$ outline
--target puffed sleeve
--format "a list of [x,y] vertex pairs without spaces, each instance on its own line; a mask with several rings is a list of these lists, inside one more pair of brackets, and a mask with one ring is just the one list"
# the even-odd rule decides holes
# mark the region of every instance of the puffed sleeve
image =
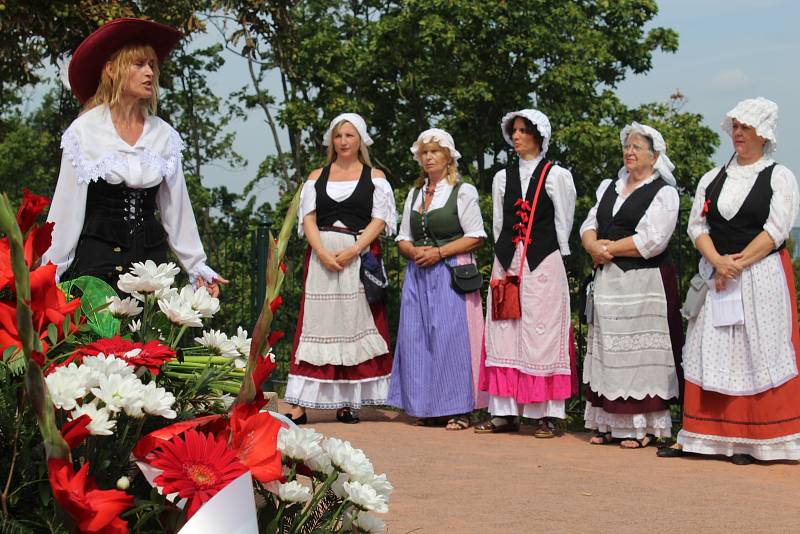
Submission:
[[771,186],[773,191],[768,218],[763,228],[772,238],[777,248],[789,237],[800,206],[800,194],[797,181],[792,171],[782,165],[776,165],[771,180]]
[[464,233],[464,237],[483,238],[487,237],[484,226],[479,204],[479,197],[477,189],[471,184],[463,183],[459,188],[457,200],[457,210],[459,218],[459,222]]
[[43,255],[42,263],[51,262],[57,266],[57,280],[61,277],[73,260],[78,241],[84,224],[88,187],[86,183],[78,183],[76,170],[65,152],[62,156],[59,176],[48,214],[47,220],[54,223],[51,246]]
[[209,282],[219,275],[212,269],[206,265],[207,258],[199,234],[181,165],[177,165],[175,172],[161,183],[156,198],[163,226],[167,234],[169,245],[193,284],[199,276]]
[[665,186],[660,189],[636,227],[636,232],[632,237],[634,244],[642,257],[646,259],[658,255],[666,249],[676,226],[679,210],[679,196],[677,190],[671,186]]
[[304,231],[303,220],[306,215],[316,210],[316,191],[315,186],[316,180],[309,180],[304,183],[302,190],[297,213],[298,217],[298,235],[302,238],[304,235]]
[[382,219],[385,223],[384,233],[388,236],[392,236],[396,233],[397,225],[397,214],[393,191],[388,181],[384,178],[377,178],[373,177],[372,180],[374,185],[372,218]]
[[610,179],[604,179],[600,184],[596,191],[596,202],[593,207],[589,211],[585,220],[582,224],[579,230],[579,234],[582,236],[587,230],[597,230],[597,212],[599,204],[609,185],[614,182]]
[[503,202],[506,185],[506,170],[502,169],[494,175],[492,187],[493,215],[492,228],[495,244],[499,238],[503,225]]
[[560,166],[554,166],[548,176],[544,187],[554,206],[554,219],[557,238],[562,256],[570,255],[569,238],[573,224],[576,199],[576,191],[572,176],[570,171]]
[[413,241],[413,237],[411,233],[410,222],[411,211],[412,207],[411,205],[414,192],[417,188],[412,188],[409,192],[405,200],[403,212],[401,220],[399,232],[395,240],[396,241]]
[[699,236],[711,232],[703,212],[703,208],[705,201],[706,188],[710,183],[715,178],[721,167],[716,167],[708,172],[700,179],[693,202],[689,217],[687,228],[687,232],[693,244]]

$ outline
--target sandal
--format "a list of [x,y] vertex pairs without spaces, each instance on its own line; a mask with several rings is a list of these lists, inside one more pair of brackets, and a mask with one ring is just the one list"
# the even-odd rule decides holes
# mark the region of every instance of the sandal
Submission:
[[474,432],[480,434],[487,433],[500,433],[515,432],[519,431],[519,423],[514,416],[496,416],[479,424],[474,427]]
[[[655,441],[654,436],[647,435],[641,439],[628,438],[624,439],[620,442],[620,447],[624,449],[639,449],[644,448]],[[625,444],[635,444],[635,446],[628,446]]]
[[595,431],[594,435],[590,439],[589,443],[593,445],[605,445],[610,444],[614,441],[610,433],[606,432]]
[[336,418],[339,422],[347,424],[356,424],[360,422],[359,417],[353,413],[353,411],[348,407],[338,409],[336,414]]
[[464,430],[470,427],[471,425],[468,415],[460,415],[450,418],[447,422],[445,430],[449,431],[457,431]]
[[540,420],[538,425],[534,432],[534,437],[547,439],[548,438],[552,438],[556,436],[558,430],[554,422],[548,418],[544,418]]

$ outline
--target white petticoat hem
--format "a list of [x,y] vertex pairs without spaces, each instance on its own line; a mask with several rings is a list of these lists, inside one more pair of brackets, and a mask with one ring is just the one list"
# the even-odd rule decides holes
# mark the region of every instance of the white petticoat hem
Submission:
[[299,362],[306,362],[314,366],[333,365],[354,366],[389,352],[387,344],[375,328],[368,328],[352,338],[348,337],[336,338],[337,337],[314,338],[302,335],[294,358]]
[[492,416],[520,416],[531,419],[541,419],[545,417],[549,417],[562,419],[566,419],[565,400],[552,400],[540,402],[525,403],[520,406],[513,397],[507,397],[490,395],[488,410]]
[[605,433],[610,432],[613,438],[621,439],[634,438],[640,440],[647,435],[653,435],[657,438],[667,438],[671,436],[672,422],[671,415],[669,410],[635,414],[612,414],[587,402],[585,408],[584,418],[585,422],[585,428]]
[[779,460],[800,460],[800,434],[795,434],[762,440],[724,436],[706,435],[694,433],[682,429],[678,434],[677,441],[685,452],[709,455],[721,455],[730,457],[735,454],[747,454],[758,460],[766,461]]
[[284,401],[290,404],[297,405],[308,408],[323,409],[337,409],[347,407],[358,409],[363,405],[373,406],[378,405],[386,405],[391,374],[357,382],[349,381],[336,381],[324,382],[297,375],[290,375],[288,379]]

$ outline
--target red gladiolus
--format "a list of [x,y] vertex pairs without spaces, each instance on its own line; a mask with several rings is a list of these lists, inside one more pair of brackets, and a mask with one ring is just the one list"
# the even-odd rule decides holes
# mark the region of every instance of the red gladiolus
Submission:
[[161,445],[160,449],[154,452],[150,461],[151,465],[164,471],[155,479],[155,483],[162,487],[165,494],[177,492],[182,498],[188,498],[187,510],[187,520],[205,503],[231,482],[247,471],[246,467],[238,460],[234,451],[228,448],[226,439],[200,433],[195,430],[189,430]]
[[160,343],[156,339],[144,344],[130,341],[117,336],[110,338],[104,338],[78,349],[81,357],[95,355],[102,353],[106,355],[112,354],[136,368],[145,367],[154,376],[159,374],[161,366],[175,357],[175,351],[169,347]]
[[277,331],[272,331],[268,337],[267,346],[270,347],[274,347],[277,342],[285,336],[284,331],[275,330]]
[[82,443],[83,441],[90,433],[87,427],[91,421],[91,417],[84,413],[83,415],[64,424],[61,429],[62,436],[67,443],[70,449],[73,449]]
[[71,313],[80,306],[80,300],[76,298],[67,303],[63,292],[56,286],[55,279],[56,266],[52,264],[47,264],[31,272],[30,279],[31,301],[31,308],[33,315],[33,327],[38,333],[46,332],[48,325],[52,323],[56,325],[60,334],[64,334],[62,330],[62,325],[67,314]]
[[27,188],[23,188],[23,198],[22,203],[19,208],[16,217],[20,229],[23,234],[31,227],[46,206],[50,204],[50,200],[44,197],[31,193]]
[[77,473],[73,469],[72,464],[63,459],[50,459],[48,463],[48,475],[54,499],[75,521],[80,532],[96,534],[125,534],[129,532],[127,522],[118,517],[120,513],[133,506],[134,499],[123,491],[115,490],[97,490],[94,480],[88,476],[89,463],[85,463]]
[[282,305],[283,301],[282,297],[279,294],[270,304],[270,309],[273,315],[275,314],[281,305]]
[[233,409],[230,417],[231,439],[231,447],[235,452],[240,461],[249,468],[254,478],[264,483],[280,479],[282,475],[281,453],[277,450],[277,434],[281,427],[280,423],[268,413],[259,412],[255,404],[237,404]]

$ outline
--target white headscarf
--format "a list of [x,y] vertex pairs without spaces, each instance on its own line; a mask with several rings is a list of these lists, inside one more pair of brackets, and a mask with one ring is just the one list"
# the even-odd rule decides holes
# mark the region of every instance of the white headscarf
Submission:
[[348,122],[352,124],[358,132],[362,142],[368,147],[372,145],[373,141],[367,131],[367,127],[366,123],[362,117],[355,113],[342,113],[334,118],[331,122],[323,138],[323,146],[330,146],[332,138],[333,129],[342,122]]
[[[630,133],[636,133],[649,138],[652,141],[654,150],[658,153],[658,157],[653,167],[665,181],[672,186],[676,186],[676,180],[672,173],[675,167],[666,154],[667,147],[662,135],[656,130],[648,125],[644,125],[634,121],[622,129],[620,133],[620,140],[623,148]],[[620,177],[627,174],[627,169],[623,166],[618,173]]]
[[532,109],[523,109],[508,113],[501,119],[501,126],[502,134],[507,143],[513,147],[513,142],[507,131],[507,125],[517,117],[522,117],[527,119],[534,124],[542,137],[541,155],[544,156],[548,149],[551,136],[551,125],[548,117],[538,110]]
[[778,105],[771,100],[761,97],[740,101],[733,109],[726,113],[725,118],[722,123],[723,130],[731,136],[733,129],[732,120],[735,119],[754,128],[757,135],[767,140],[764,149],[764,155],[768,155],[775,151],[777,144]]
[[436,142],[440,147],[445,148],[449,151],[451,157],[456,164],[461,157],[461,155],[456,149],[454,141],[452,137],[447,131],[437,128],[432,128],[422,132],[413,144],[410,149],[415,159],[422,164],[419,153],[421,145],[433,142]]

